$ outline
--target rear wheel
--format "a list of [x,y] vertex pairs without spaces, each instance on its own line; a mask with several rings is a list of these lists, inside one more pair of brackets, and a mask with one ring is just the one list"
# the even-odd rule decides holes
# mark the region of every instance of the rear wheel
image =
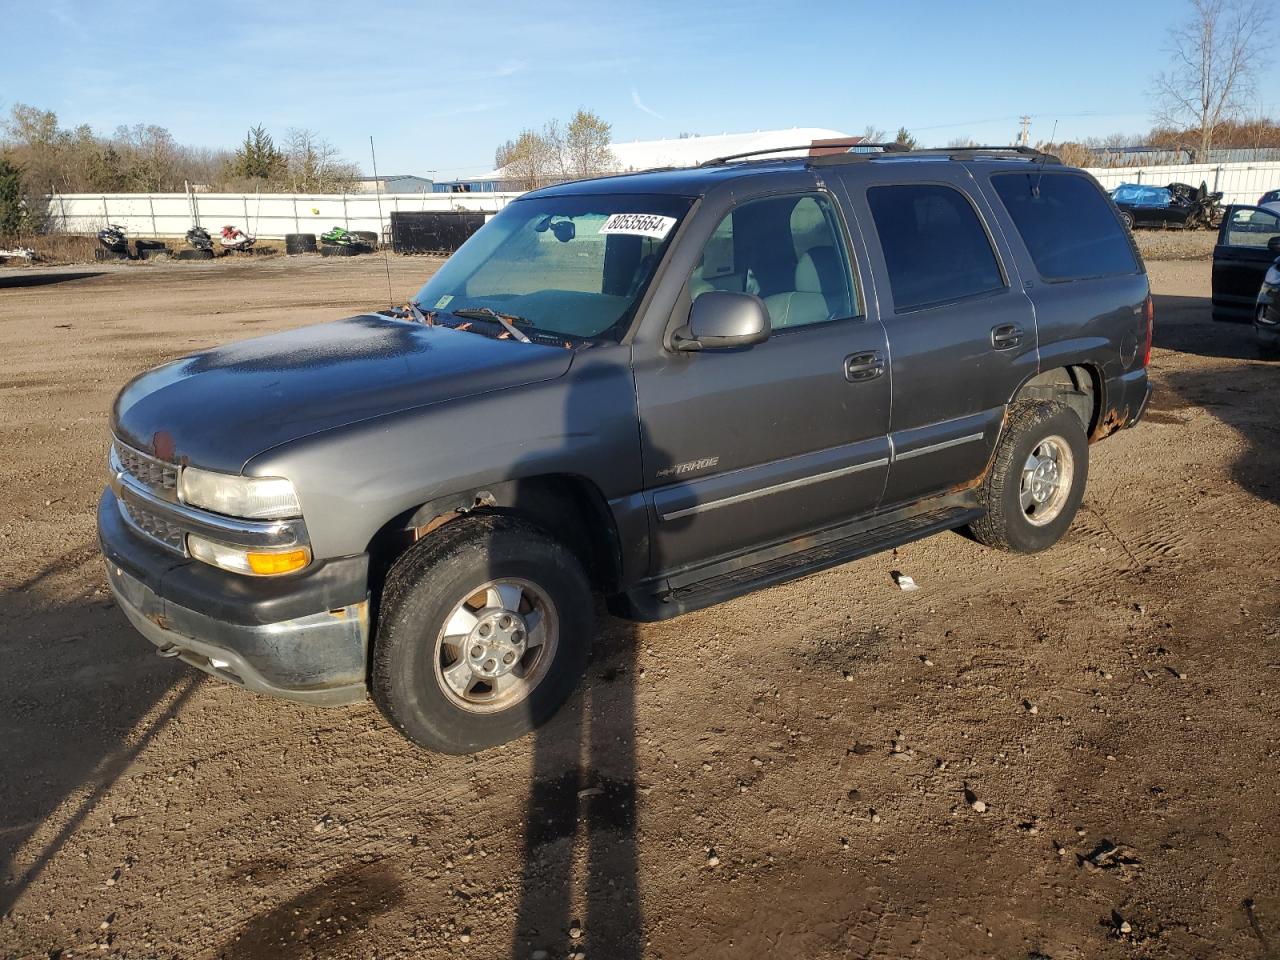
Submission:
[[381,711],[405,736],[422,747],[453,754],[468,753],[522,736],[549,718],[571,694],[586,668],[594,608],[587,579],[575,555],[547,534],[524,521],[500,515],[476,515],[451,522],[414,546],[391,568],[384,593],[371,673],[372,694]]
[[1065,404],[1054,401],[1020,400],[1013,403],[990,470],[979,490],[986,515],[969,526],[973,536],[983,544],[1005,550],[1026,553],[1044,550],[1058,541],[1069,527],[1083,497],[1088,471],[1088,443],[1079,417]]

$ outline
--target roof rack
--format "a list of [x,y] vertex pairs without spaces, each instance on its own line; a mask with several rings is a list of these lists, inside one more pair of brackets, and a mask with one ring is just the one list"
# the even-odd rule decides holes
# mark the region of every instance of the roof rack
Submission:
[[[742,152],[713,158],[699,163],[698,167],[707,167],[721,165],[730,161],[779,153],[802,151],[808,156],[808,152],[816,146],[820,149],[839,149],[841,145],[828,143],[815,144],[811,143],[762,149]],[[848,150],[866,151],[855,155],[875,154],[889,152],[904,152],[909,149],[901,143],[872,143],[857,141],[850,137],[848,144]],[[842,157],[850,154],[836,153],[828,155]]]
[[904,150],[898,145],[899,149],[880,153],[838,153],[809,158],[809,166],[823,166],[882,159],[886,153],[892,153],[896,157],[941,157],[958,160],[969,159],[986,156],[1012,155],[1034,162],[1060,164],[1061,160],[1057,156],[1024,146],[977,146],[946,148],[932,148]]

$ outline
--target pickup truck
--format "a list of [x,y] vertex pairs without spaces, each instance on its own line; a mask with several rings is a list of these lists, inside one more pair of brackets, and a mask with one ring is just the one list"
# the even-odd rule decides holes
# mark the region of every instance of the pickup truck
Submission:
[[97,517],[109,583],[124,614],[163,653],[252,690],[325,706],[372,699],[399,731],[424,748],[461,754],[510,740],[546,721],[578,686],[594,632],[593,594],[604,595],[613,614],[642,621],[668,618],[932,534],[960,528],[991,548],[1027,553],[1047,548],[1066,533],[1085,491],[1090,445],[1139,420],[1147,404],[1153,313],[1146,269],[1114,205],[1092,177],[1024,147],[902,152],[725,158],[699,166],[565,183],[519,196],[482,228],[403,306],[209,349],[142,374],[124,387],[113,407],[110,477]]

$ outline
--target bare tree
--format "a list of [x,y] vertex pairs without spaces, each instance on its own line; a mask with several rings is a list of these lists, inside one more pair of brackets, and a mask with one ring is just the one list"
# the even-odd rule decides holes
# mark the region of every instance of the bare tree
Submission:
[[1256,70],[1261,58],[1269,52],[1259,39],[1266,20],[1263,5],[1256,0],[1191,0],[1187,21],[1169,30],[1170,69],[1156,75],[1153,92],[1159,124],[1193,131],[1199,142],[1198,160],[1207,161],[1218,129],[1224,122],[1235,118],[1253,89]]
[[887,134],[883,129],[880,129],[871,124],[866,125],[860,139],[869,143],[881,143],[885,142]]
[[285,148],[286,176],[290,191],[296,193],[331,193],[347,190],[360,176],[356,166],[342,158],[337,148],[313,130],[306,128],[290,128],[286,134]]
[[617,165],[616,159],[609,147],[611,136],[611,125],[592,112],[579,109],[570,121],[566,130],[566,140],[569,173],[576,178],[592,177],[613,170]]
[[507,152],[507,161],[505,168],[508,178],[514,181],[520,190],[533,190],[549,183],[554,177],[555,161],[547,141],[543,135],[532,129],[525,129],[518,136]]

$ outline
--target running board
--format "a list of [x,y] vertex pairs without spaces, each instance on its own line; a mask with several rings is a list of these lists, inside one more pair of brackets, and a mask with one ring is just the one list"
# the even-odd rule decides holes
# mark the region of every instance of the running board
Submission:
[[[959,503],[953,497],[932,509],[903,516],[906,511],[898,511],[856,524],[849,524],[725,561],[645,583],[613,599],[610,605],[613,614],[639,621],[663,620],[726,601],[767,586],[783,583],[944,531],[954,529],[982,516],[985,511],[974,506],[970,497]],[[796,550],[799,542],[810,545]]]

